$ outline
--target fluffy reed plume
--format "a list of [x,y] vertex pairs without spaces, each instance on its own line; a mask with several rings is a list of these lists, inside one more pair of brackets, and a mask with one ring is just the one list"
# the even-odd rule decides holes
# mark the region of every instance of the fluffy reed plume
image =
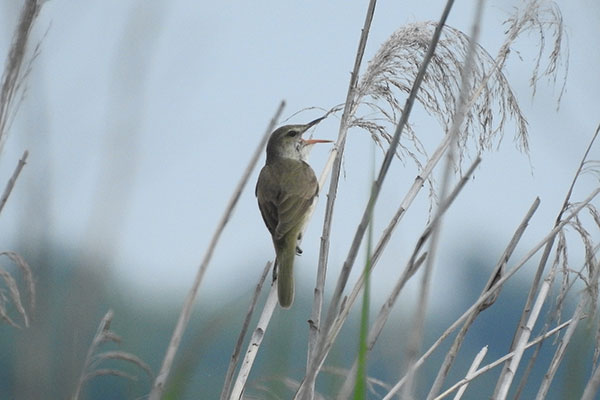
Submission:
[[[432,21],[411,24],[398,30],[384,43],[371,61],[359,84],[358,90],[362,105],[367,107],[370,112],[355,118],[352,124],[368,130],[380,146],[380,137],[389,142],[391,138],[389,128],[394,126],[402,112],[400,97],[409,91],[436,25]],[[472,71],[473,79],[469,80],[468,97],[471,101],[465,117],[464,129],[460,131],[458,142],[461,156],[469,147],[479,151],[491,149],[494,143],[499,144],[507,121],[512,119],[516,126],[515,138],[520,148],[528,150],[527,123],[505,77],[501,71],[494,68],[494,59],[481,46],[477,45]],[[445,133],[449,131],[457,104],[461,81],[460,73],[469,43],[468,35],[454,28],[445,25],[437,48],[418,94],[417,99],[424,109],[440,123]],[[415,131],[408,129],[399,146],[400,157],[409,155],[421,168],[420,158],[416,155],[428,156]]]
[[[588,311],[592,316],[596,314],[599,295],[598,280],[600,276],[600,263],[597,257],[597,253],[600,248],[600,241],[597,236],[600,229],[600,213],[594,204],[589,203],[584,206],[585,213],[581,213],[570,221],[557,235],[557,244],[551,270],[556,271],[561,277],[558,293],[554,308],[549,311],[549,320],[560,323],[562,319],[562,311],[569,294],[574,285],[577,281],[582,282],[584,288],[583,295],[590,297],[585,301],[589,307]],[[574,261],[569,258],[569,242],[572,247],[578,238],[583,251],[583,265],[578,269],[573,268]],[[600,325],[596,325],[596,343],[594,351],[594,364],[596,364],[600,353]],[[578,206],[581,202],[571,202],[564,208],[568,212]],[[572,240],[568,240],[570,231],[575,234]],[[580,257],[582,252],[577,249],[576,255]]]
[[[516,40],[523,34],[537,34],[540,43],[530,81],[534,95],[537,82],[544,76],[556,82],[559,72],[563,72],[563,84],[558,99],[562,96],[568,68],[568,48],[560,11],[554,2],[542,1],[530,1],[511,15],[504,23],[507,27],[505,40],[494,59],[481,45],[477,45],[468,92],[468,105],[463,128],[458,134],[459,164],[469,151],[477,153],[497,147],[501,142],[507,123],[513,121],[515,128],[514,140],[519,150],[528,151],[527,122],[502,70]],[[436,22],[429,21],[409,24],[397,30],[382,46],[370,62],[357,88],[360,107],[350,125],[367,130],[382,149],[382,139],[389,143],[395,126],[402,112],[402,98],[409,92],[436,26]],[[437,120],[446,134],[449,130],[457,104],[460,88],[460,73],[469,43],[468,35],[450,26],[445,26],[417,97],[424,110]],[[417,134],[410,128],[404,132],[397,151],[401,158],[410,157],[420,169],[423,157],[427,157],[427,153]],[[546,54],[548,34],[553,38],[550,54]]]
[[27,45],[32,27],[38,15],[44,1],[34,0],[26,0],[21,13],[20,19],[15,31],[12,45],[9,52],[2,78],[2,85],[0,89],[0,151],[6,139],[7,132],[25,92],[24,84],[29,73],[33,62],[40,51],[40,47],[39,42],[34,49],[30,58],[26,62]]
[[[0,318],[4,320],[9,324],[20,329],[20,325],[11,317],[7,307],[11,302],[16,311],[22,319],[25,327],[29,327],[29,317],[26,308],[23,304],[21,292],[17,281],[7,269],[4,269],[0,264],[0,282],[4,282],[7,290],[0,290]],[[6,251],[0,253],[0,259],[8,258],[22,273],[24,284],[26,288],[29,299],[28,306],[29,312],[33,312],[35,301],[35,288],[31,269],[24,259],[16,253]]]
[[71,400],[78,400],[83,387],[86,382],[98,376],[107,375],[118,376],[133,380],[137,380],[136,376],[127,373],[118,369],[110,368],[99,368],[99,364],[108,360],[119,360],[124,361],[137,367],[142,370],[152,379],[153,375],[149,366],[133,354],[120,351],[108,351],[97,353],[101,345],[108,342],[117,343],[121,342],[120,337],[110,330],[110,325],[114,314],[112,310],[109,310],[102,319],[90,346],[85,360],[84,367],[81,374],[74,394]]
[[[24,5],[14,34],[13,41],[6,62],[2,77],[2,81],[0,89],[0,152],[1,152],[13,118],[24,95],[25,91],[24,85],[32,65],[40,50],[39,44],[35,47],[29,60],[26,62],[26,51],[30,33],[43,1],[33,0],[27,0]],[[18,283],[11,272],[0,264],[0,282],[4,282],[6,290],[0,288],[0,318],[16,328],[21,326],[12,319],[7,307],[11,302],[22,319],[25,327],[29,327],[29,316],[23,304],[21,294]],[[22,272],[29,296],[29,308],[31,313],[35,303],[35,287],[30,267],[19,254],[9,251],[0,252],[0,258],[8,258]],[[7,184],[0,199],[0,213],[4,207],[27,158],[29,152],[25,151],[14,172]]]
[[[29,315],[23,304],[21,292],[19,288],[18,280],[13,277],[14,273],[9,269],[5,269],[2,263],[0,266],[0,282],[4,282],[6,290],[0,288],[0,318],[15,327],[20,328],[20,325],[11,318],[8,307],[11,303],[23,321],[24,327],[29,327],[30,314],[33,312],[35,303],[35,286],[31,269],[27,262],[17,253],[10,251],[4,251],[0,253],[0,260],[8,259],[21,271],[23,278],[23,284],[27,289],[29,300]],[[0,214],[14,187],[19,175],[26,163],[29,152],[25,151],[22,157],[19,161],[0,198]]]
[[[569,57],[568,40],[563,24],[562,14],[559,7],[554,1],[542,0],[533,0],[522,3],[520,8],[515,8],[514,13],[504,22],[507,27],[506,34],[506,40],[502,46],[497,59],[502,62],[498,66],[503,67],[504,60],[508,57],[514,41],[523,34],[530,34],[537,36],[539,50],[535,58],[535,65],[530,78],[530,84],[535,95],[537,83],[542,77],[546,77],[555,85],[562,70],[562,84],[558,98],[559,102],[564,92],[568,70],[568,61]],[[547,36],[551,36],[551,51],[547,54]]]
[[[585,206],[584,210],[587,211],[589,218],[583,213],[579,216],[573,219],[558,235],[558,243],[555,252],[555,258],[553,262],[553,266],[560,270],[562,277],[560,292],[557,302],[558,312],[561,309],[563,301],[566,296],[567,292],[571,287],[573,277],[580,279],[585,285],[586,291],[591,297],[590,305],[595,309],[598,301],[598,285],[596,268],[598,268],[598,262],[596,255],[600,241],[594,238],[594,231],[597,232],[600,228],[600,214],[594,204],[590,203]],[[584,253],[584,264],[582,268],[578,270],[572,269],[573,261],[569,257],[567,236],[569,227],[578,236],[583,247]],[[578,205],[580,203],[576,202],[568,205],[567,212]]]
[[[0,318],[15,327],[21,327],[10,316],[8,309],[8,305],[12,303],[17,312],[23,320],[24,327],[29,327],[29,316],[23,304],[22,297],[18,282],[9,269],[5,269],[0,263],[0,282],[4,282],[7,290],[0,289]],[[0,259],[8,258],[21,272],[23,277],[23,283],[27,289],[29,300],[28,308],[30,313],[33,311],[35,303],[35,286],[31,269],[27,263],[19,254],[9,251],[0,252]],[[14,187],[18,177],[26,162],[26,160],[29,152],[25,151],[10,179],[7,183],[0,199],[0,212],[1,212],[9,197]]]

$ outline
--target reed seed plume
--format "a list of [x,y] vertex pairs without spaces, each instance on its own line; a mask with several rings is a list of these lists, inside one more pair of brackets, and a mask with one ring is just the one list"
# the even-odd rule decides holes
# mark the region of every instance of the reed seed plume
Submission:
[[[599,294],[600,265],[596,255],[600,247],[600,240],[597,239],[600,232],[600,213],[594,203],[588,202],[584,207],[582,212],[570,221],[558,232],[554,258],[551,270],[558,270],[562,277],[554,308],[550,310],[550,319],[560,322],[564,305],[575,282],[581,281],[584,287],[583,296],[587,296],[586,302],[589,306],[587,311],[591,316],[596,314]],[[571,185],[567,198],[564,203],[562,215],[583,203],[570,199],[575,185],[582,186],[581,179],[591,176],[595,185],[600,184],[600,170],[598,161],[588,158],[600,132],[600,124],[592,137]],[[576,251],[577,257],[583,253],[583,266],[577,270],[572,267],[574,261],[569,258],[569,238],[571,246],[576,245],[576,240],[584,251]],[[594,365],[600,355],[600,324],[596,328],[596,342],[594,352]],[[575,237],[568,236],[569,231],[573,231]]]
[[[381,147],[381,139],[390,142],[392,130],[402,112],[401,97],[408,93],[436,26],[436,22],[428,21],[410,24],[399,29],[383,44],[370,62],[359,84],[358,90],[361,106],[368,111],[356,116],[351,125],[367,130]],[[501,70],[495,68],[495,59],[482,47],[477,44],[468,93],[469,105],[458,141],[461,162],[471,141],[476,154],[500,144],[503,131],[508,121],[512,120],[516,126],[515,139],[522,150],[528,150],[527,123],[507,80]],[[437,120],[445,133],[449,131],[457,105],[460,88],[460,72],[468,49],[469,39],[466,33],[445,25],[437,48],[417,97],[424,110]],[[408,129],[400,142],[399,157],[410,156],[420,168],[421,156],[427,156],[424,146],[413,130]]]
[[[598,267],[598,262],[596,255],[600,242],[597,235],[600,230],[600,217],[598,210],[594,204],[590,203],[583,208],[588,214],[582,213],[570,221],[560,233],[559,238],[559,243],[556,250],[556,263],[560,260],[562,268],[563,278],[561,286],[561,297],[566,296],[565,292],[571,288],[569,275],[574,275],[583,281],[586,287],[586,291],[591,297],[591,303],[594,312],[598,299],[598,274],[596,270]],[[574,264],[569,258],[567,248],[567,229],[571,228],[578,238],[584,250],[584,267],[581,272],[575,271],[570,266]],[[575,202],[566,209],[570,210],[578,206],[580,202]]]
[[[532,94],[535,95],[538,81],[544,77],[548,78],[551,83],[556,84],[560,74],[562,81],[557,104],[559,104],[565,89],[567,79],[569,54],[568,37],[564,29],[562,13],[556,2],[547,0],[533,0],[527,2],[523,2],[520,6],[515,8],[513,12],[504,23],[507,28],[505,32],[506,39],[499,53],[499,58],[504,61],[508,56],[516,39],[524,34],[532,34],[537,37],[538,51],[534,60],[535,64],[530,79],[530,85],[532,89]],[[552,37],[550,53],[547,55],[547,46],[548,36]],[[547,60],[544,67],[544,60]]]
[[40,52],[40,44],[38,43],[34,49],[31,57],[27,60],[26,56],[27,50],[27,45],[32,28],[44,1],[32,0],[26,0],[16,29],[14,35],[12,45],[9,52],[3,74],[0,90],[0,151],[1,151],[14,116],[25,93],[25,86],[26,79],[31,69],[33,62]]
[[0,318],[4,320],[9,324],[18,328],[22,327],[10,316],[9,305],[11,304],[19,315],[22,320],[25,327],[29,327],[30,315],[34,308],[36,294],[32,271],[30,267],[21,256],[14,252],[6,251],[0,253],[0,260],[7,259],[11,261],[21,272],[23,277],[23,285],[25,286],[29,300],[27,306],[28,312],[23,304],[21,291],[18,282],[13,276],[9,270],[4,268],[0,263],[0,283],[4,283],[6,290],[0,288]]
[[108,360],[120,360],[135,366],[145,372],[150,379],[153,379],[153,375],[149,366],[136,356],[130,353],[119,351],[109,351],[99,352],[100,346],[106,343],[121,343],[120,337],[111,330],[110,327],[114,314],[112,310],[109,310],[102,319],[99,325],[96,333],[89,348],[79,380],[73,396],[71,400],[78,400],[80,396],[85,383],[94,378],[100,376],[108,375],[117,376],[132,380],[137,380],[136,376],[115,368],[100,368],[100,364]]
[[[536,35],[540,44],[530,79],[532,94],[535,95],[538,81],[545,76],[555,85],[558,77],[562,76],[562,84],[558,97],[558,104],[564,92],[568,70],[568,41],[564,29],[562,15],[557,5],[551,1],[530,1],[515,10],[504,23],[506,28],[504,41],[495,58],[478,43],[476,47],[468,94],[469,101],[464,123],[458,139],[458,160],[459,166],[467,155],[472,156],[498,147],[509,122],[514,125],[514,141],[518,149],[525,152],[529,150],[527,121],[503,71],[505,62],[521,36],[529,34]],[[437,22],[428,21],[409,24],[397,30],[382,46],[370,62],[358,85],[358,107],[350,125],[367,130],[375,142],[383,149],[391,140],[393,129],[402,113],[402,98],[408,94],[435,28]],[[428,69],[417,99],[426,112],[437,120],[446,134],[449,130],[457,104],[460,87],[460,73],[469,44],[468,35],[453,27],[445,26],[434,56]],[[417,134],[409,126],[403,135],[398,148],[398,156],[402,159],[411,158],[419,168],[428,154]],[[551,48],[548,53],[548,36],[552,37]]]

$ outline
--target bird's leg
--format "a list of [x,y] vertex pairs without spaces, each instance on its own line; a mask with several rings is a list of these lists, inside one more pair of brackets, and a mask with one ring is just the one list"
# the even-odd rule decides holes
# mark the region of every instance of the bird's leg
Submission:
[[302,238],[302,233],[301,231],[298,235],[297,239],[296,250],[296,255],[301,255],[303,252],[299,245],[300,242]]
[[278,265],[277,259],[276,259],[273,266],[272,278],[273,282],[276,281],[277,277],[277,273]]

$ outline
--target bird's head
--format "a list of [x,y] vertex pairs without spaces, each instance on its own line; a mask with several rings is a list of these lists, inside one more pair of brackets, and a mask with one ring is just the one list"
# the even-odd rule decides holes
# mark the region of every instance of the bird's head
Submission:
[[303,125],[287,125],[280,127],[274,131],[271,135],[267,145],[267,162],[279,158],[288,158],[306,161],[313,144],[320,143],[327,143],[331,140],[313,139],[306,140],[301,137],[308,129],[322,121],[326,117],[322,117]]

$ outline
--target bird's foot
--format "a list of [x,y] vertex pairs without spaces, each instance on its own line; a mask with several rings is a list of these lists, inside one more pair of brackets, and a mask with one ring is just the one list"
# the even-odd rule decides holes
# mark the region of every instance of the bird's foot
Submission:
[[303,252],[299,245],[301,243],[302,239],[302,232],[299,232],[297,237],[296,254],[297,255],[301,255]]

